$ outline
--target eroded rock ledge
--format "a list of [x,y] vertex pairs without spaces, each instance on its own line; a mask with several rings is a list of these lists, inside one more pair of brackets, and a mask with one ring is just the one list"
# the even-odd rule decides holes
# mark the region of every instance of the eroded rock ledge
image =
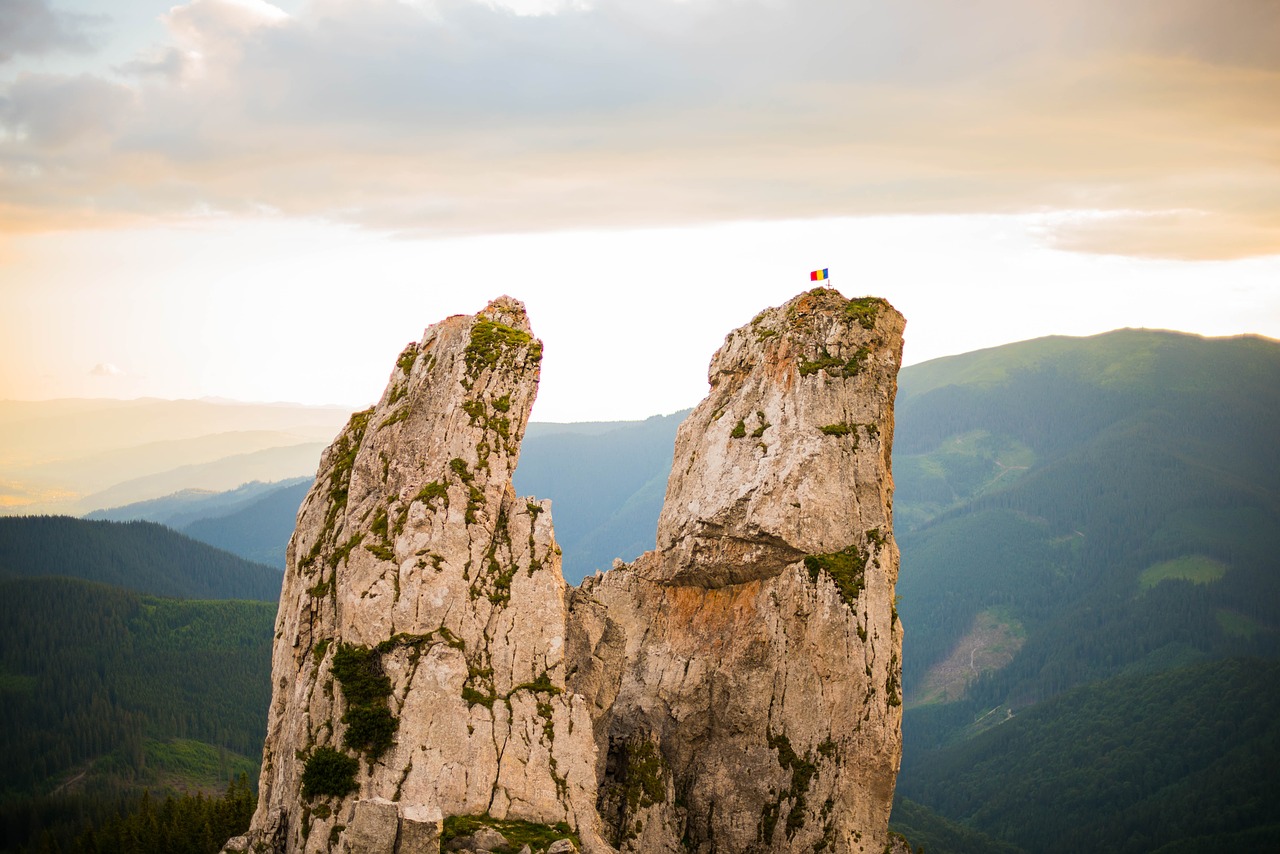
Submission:
[[248,836],[229,841],[226,851],[434,853],[441,850],[637,852],[878,852],[883,850],[900,748],[900,626],[892,602],[899,558],[892,534],[890,452],[903,319],[887,302],[816,289],[766,311],[728,336],[710,364],[711,393],[680,428],[655,551],[570,589],[563,580],[547,502],[516,497],[510,482],[537,385],[541,352],[520,302],[503,296],[475,315],[447,318],[402,352],[379,404],[355,416],[326,452],[290,543],[273,656],[273,688],[258,805]]

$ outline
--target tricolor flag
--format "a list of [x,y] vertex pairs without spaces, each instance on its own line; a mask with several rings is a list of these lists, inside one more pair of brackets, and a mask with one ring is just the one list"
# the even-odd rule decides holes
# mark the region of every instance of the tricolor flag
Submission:
[[829,272],[828,268],[823,268],[811,272],[810,277],[811,281],[821,281],[829,278]]

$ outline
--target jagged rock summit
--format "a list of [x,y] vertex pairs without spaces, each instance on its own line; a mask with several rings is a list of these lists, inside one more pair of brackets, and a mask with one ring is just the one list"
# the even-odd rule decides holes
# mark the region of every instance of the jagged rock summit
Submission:
[[249,834],[229,841],[226,851],[321,852],[562,851],[613,852],[878,852],[883,850],[900,748],[900,627],[892,601],[899,557],[892,537],[890,451],[903,319],[887,302],[816,289],[766,311],[730,335],[711,363],[711,393],[680,428],[655,551],[569,589],[562,578],[548,503],[516,497],[510,482],[536,388],[542,349],[519,302],[503,296],[475,315],[446,318],[401,354],[380,403],[355,415],[325,454],[290,543],[273,656],[273,691],[257,808]]

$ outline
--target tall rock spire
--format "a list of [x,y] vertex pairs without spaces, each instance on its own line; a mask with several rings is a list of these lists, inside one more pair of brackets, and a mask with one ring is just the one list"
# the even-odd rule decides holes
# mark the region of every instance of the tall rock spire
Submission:
[[893,404],[905,321],[887,302],[876,298],[848,300],[831,289],[816,289],[769,310],[730,334],[711,362],[711,392],[680,427],[655,551],[585,583],[574,595],[570,620],[571,690],[593,699],[600,777],[600,806],[608,840],[624,852],[882,852],[901,749],[901,628],[893,603],[899,556],[891,528]]
[[657,545],[666,578],[714,587],[770,576],[808,554],[834,552],[863,539],[865,530],[887,528],[892,483],[889,473],[893,402],[901,353],[902,318],[881,299],[846,300],[834,290],[817,289],[757,315],[751,323],[730,333],[712,360],[709,373],[710,393],[679,428],[666,498],[659,523]]
[[532,336],[522,303],[503,296],[474,316],[451,316],[402,352],[379,404],[354,416],[322,458],[316,483],[303,504],[289,550],[273,655],[274,688],[253,838],[281,851],[392,851],[400,834],[430,838],[440,817],[473,815],[561,826],[589,841],[594,837],[594,749],[584,702],[565,691],[566,588],[546,504],[516,498],[510,482],[538,380],[542,344]]
[[355,415],[324,456],[290,544],[273,656],[273,689],[258,806],[249,835],[229,842],[227,851],[436,853],[441,832],[470,835],[471,850],[491,850],[504,832],[530,840],[532,851],[643,852],[858,852],[883,850],[900,750],[900,625],[892,602],[899,558],[892,534],[890,452],[903,319],[887,302],[817,288],[761,315],[729,335],[711,363],[711,393],[680,428],[655,550],[570,590],[563,581],[547,503],[516,498],[510,482],[537,384],[541,350],[519,302],[503,296],[475,315],[447,318],[402,352],[378,406]]

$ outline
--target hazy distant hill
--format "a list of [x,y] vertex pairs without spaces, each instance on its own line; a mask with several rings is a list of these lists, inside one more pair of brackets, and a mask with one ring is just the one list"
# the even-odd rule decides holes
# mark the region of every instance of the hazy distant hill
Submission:
[[[528,429],[514,483],[519,494],[552,499],[556,536],[564,552],[564,573],[571,584],[597,569],[609,569],[615,556],[630,560],[654,546],[656,522],[665,492],[677,427],[688,411],[631,422],[598,422],[575,424],[533,423]],[[147,519],[164,523],[200,540],[241,556],[283,568],[285,548],[294,528],[297,511],[309,487],[310,478],[298,478],[280,483],[247,485],[222,493],[182,491],[161,498],[94,511],[86,519]]]
[[99,453],[84,457],[63,458],[24,467],[12,467],[7,470],[10,477],[31,481],[74,484],[90,493],[106,490],[116,484],[156,475],[184,467],[210,464],[230,457],[297,445],[323,442],[324,437],[310,437],[277,431],[238,431],[142,444]]
[[275,482],[296,477],[301,473],[312,477],[326,443],[309,442],[227,457],[208,463],[180,467],[156,474],[120,482],[105,490],[83,497],[72,504],[73,511],[82,508],[116,507],[174,493],[186,489],[217,491],[232,490],[250,481]]
[[262,564],[253,563],[153,523],[89,521],[65,517],[0,517],[0,578],[58,576],[87,579],[155,595],[205,599],[251,599],[278,602],[282,573]]
[[251,481],[231,490],[218,492],[198,489],[186,489],[158,498],[91,512],[81,517],[90,520],[125,521],[150,521],[181,529],[197,520],[228,515],[247,506],[270,492],[300,483],[311,483],[311,477],[300,477],[282,481],[273,482]]
[[302,475],[313,476],[318,454],[345,422],[350,412],[342,407],[305,407],[289,404],[244,404],[214,401],[142,400],[0,401],[0,513],[19,514],[52,513],[80,514],[107,507],[164,496],[188,487],[223,491],[252,480],[277,480]]
[[294,526],[297,511],[313,480],[310,476],[267,483],[254,481],[224,492],[193,489],[185,489],[163,497],[92,512],[82,517],[91,520],[130,521],[153,521],[175,529],[195,539],[253,561],[284,569],[286,546]]
[[558,542],[564,553],[564,575],[574,585],[589,573],[610,568],[615,557],[629,560],[654,547],[657,517],[660,511],[673,454],[675,431],[687,414],[687,410],[664,416],[654,416],[641,422],[600,422],[589,424],[532,424],[527,432],[513,483],[518,494],[552,499],[552,518]]
[[229,514],[195,520],[184,527],[183,532],[193,538],[252,560],[284,570],[286,548],[296,522],[298,510],[313,482],[309,479],[301,479],[268,491]]
[[100,400],[0,401],[0,464],[13,467],[63,459],[73,459],[152,443],[190,439],[234,432],[271,431],[307,436],[328,442],[345,422],[350,409],[342,407],[311,407],[292,404],[259,404],[222,401],[137,399],[132,401]]

